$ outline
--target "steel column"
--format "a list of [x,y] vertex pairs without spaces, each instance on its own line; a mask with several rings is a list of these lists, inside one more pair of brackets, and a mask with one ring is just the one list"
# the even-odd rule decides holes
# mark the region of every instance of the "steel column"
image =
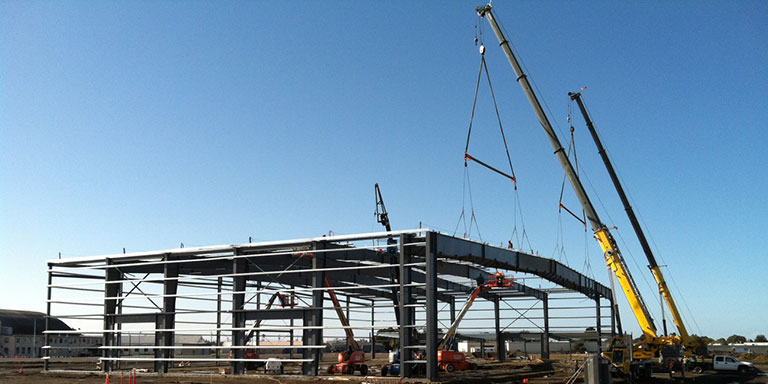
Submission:
[[371,336],[370,340],[371,344],[371,359],[375,359],[376,353],[375,349],[376,343],[376,335],[375,333],[376,331],[374,327],[375,323],[375,300],[371,300]]
[[[292,317],[289,324],[290,324],[291,330],[289,331],[289,335],[290,339],[289,344],[290,348],[289,353],[289,358],[293,359],[294,351],[294,337],[295,337],[293,328],[295,324],[294,322],[294,318]],[[291,294],[293,294],[295,286],[290,284]]]
[[414,323],[414,312],[413,307],[408,306],[412,301],[411,289],[410,285],[412,281],[411,268],[405,265],[412,263],[411,251],[410,247],[404,245],[410,242],[411,236],[401,233],[399,246],[400,250],[399,254],[400,288],[399,308],[401,324],[400,325],[400,339],[399,343],[400,359],[400,378],[412,377],[412,365],[406,362],[413,360],[413,350],[409,347],[413,344],[412,335],[415,330],[413,327]]
[[[52,270],[52,266],[48,264],[48,281],[46,309],[45,327],[45,331],[48,331],[50,325],[51,311],[51,307],[52,289],[51,287],[53,279]],[[46,348],[44,352],[43,368],[46,372],[49,368],[49,361],[51,356],[50,349]],[[46,332],[44,335],[44,345],[50,346],[50,335]]]
[[456,311],[455,298],[453,297],[451,297],[451,299],[449,303],[450,305],[450,322],[452,325],[455,321],[456,317]]
[[542,350],[542,358],[547,360],[550,356],[550,348],[549,337],[550,339],[549,330],[549,315],[548,294],[542,299],[543,307],[543,313],[544,329]]
[[434,233],[429,232],[426,237],[426,243],[425,258],[426,264],[425,268],[426,276],[426,337],[426,379],[432,381],[438,380],[439,373],[438,368],[438,353],[437,349],[438,345],[437,331],[438,325],[437,290],[437,260],[436,246],[437,238]]
[[[117,305],[117,298],[119,291],[119,284],[110,282],[122,279],[121,273],[115,267],[110,267],[114,262],[110,259],[106,259],[106,265],[109,266],[105,269],[104,308],[103,330],[114,330],[115,323],[115,317]],[[111,347],[115,345],[114,340],[114,333],[110,332],[104,332],[102,346]],[[102,371],[107,372],[111,372],[112,368],[112,360],[103,360]],[[113,357],[113,349],[108,348],[102,351],[103,358],[109,358]]]
[[[179,264],[164,264],[164,278],[165,278],[163,291],[164,295],[163,300],[163,313],[158,316],[160,327],[162,329],[171,329],[171,331],[166,331],[156,332],[156,346],[171,347],[175,345],[175,326],[176,296],[178,289],[178,282],[177,278],[179,274]],[[169,348],[159,349],[155,349],[155,356],[167,359],[174,357],[174,351]],[[163,360],[161,361],[155,361],[155,372],[164,373],[168,372],[169,360]],[[167,254],[163,259],[168,262],[171,258]]]
[[506,353],[504,340],[504,336],[500,326],[500,298],[496,297],[493,301],[494,305],[494,318],[495,322],[496,344],[496,359],[499,361],[506,361]]
[[[245,338],[245,315],[242,311],[245,305],[246,276],[233,276],[232,311],[232,327],[237,330],[232,330],[232,346],[244,346]],[[245,259],[234,259],[232,268],[234,274],[244,273],[248,271],[248,266]],[[241,361],[231,361],[232,374],[240,375],[244,373],[244,363]],[[244,359],[244,350],[240,348],[236,348],[232,350],[233,359]],[[236,255],[240,252],[235,251]]]
[[[222,299],[222,290],[223,278],[218,276],[217,281],[217,302],[216,325],[216,346],[221,348],[221,321]],[[220,359],[220,355],[221,351],[218,347],[215,352],[216,356],[216,360]],[[216,364],[217,366],[219,363],[217,360]]]
[[[312,306],[314,309],[310,311],[309,316],[305,316],[304,325],[320,327],[323,325],[323,303],[325,291],[320,289],[315,289],[312,293]],[[320,288],[324,287],[324,282],[325,272],[317,269],[325,268],[325,262],[326,254],[323,252],[314,252],[312,259],[312,267],[314,271],[311,274],[311,283],[313,288]],[[302,373],[305,375],[312,375],[317,376],[319,372],[319,365],[322,355],[322,351],[318,349],[303,348],[303,358],[314,360],[310,363],[302,363]],[[303,338],[305,345],[323,345],[323,334],[322,329],[305,329]],[[312,247],[316,250],[322,250],[327,248],[327,243],[323,242],[315,242]]]
[[600,354],[602,350],[601,341],[602,336],[601,333],[601,317],[600,296],[598,295],[595,296],[596,310],[596,335],[597,349],[597,353]]

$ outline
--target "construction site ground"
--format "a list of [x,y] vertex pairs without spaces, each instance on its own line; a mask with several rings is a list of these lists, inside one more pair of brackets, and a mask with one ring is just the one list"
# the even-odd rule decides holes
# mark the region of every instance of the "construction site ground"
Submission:
[[[379,370],[387,361],[379,358],[366,362],[371,367],[368,376],[352,375],[334,375],[325,373],[326,367],[334,362],[335,354],[326,354],[320,367],[321,373],[318,377],[300,376],[299,365],[286,365],[284,374],[266,374],[261,370],[254,370],[238,376],[228,374],[230,368],[223,364],[219,366],[212,364],[173,368],[170,373],[161,375],[152,373],[150,364],[134,364],[115,371],[111,374],[109,384],[129,384],[128,369],[134,368],[138,369],[136,384],[155,383],[203,384],[208,383],[250,383],[254,384],[269,383],[299,384],[322,383],[400,383],[399,377],[382,377]],[[440,377],[442,383],[524,383],[526,379],[530,384],[566,383],[581,363],[579,356],[555,355],[553,359],[513,360],[504,362],[482,359],[471,360],[479,365],[478,370],[448,373],[441,372]],[[56,384],[73,383],[106,383],[106,375],[96,370],[95,358],[77,358],[57,359],[48,372],[43,372],[41,359],[10,359],[0,359],[0,383],[52,383]],[[671,379],[669,373],[656,373],[650,383],[692,383],[705,384],[768,383],[768,355],[759,355],[751,360],[758,369],[755,373],[745,375],[706,371],[701,374],[686,372],[684,379],[676,372]],[[415,378],[403,381],[407,383],[427,382],[423,379]],[[614,379],[614,383],[625,383],[623,379]],[[583,383],[583,376],[574,382]]]

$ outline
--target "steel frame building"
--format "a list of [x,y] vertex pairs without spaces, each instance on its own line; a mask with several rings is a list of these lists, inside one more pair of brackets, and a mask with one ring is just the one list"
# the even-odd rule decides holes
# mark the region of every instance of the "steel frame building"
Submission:
[[[493,312],[493,316],[468,316],[459,331],[466,335],[471,328],[494,330],[498,360],[505,359],[504,340],[522,336],[541,339],[543,357],[549,357],[549,338],[583,336],[584,326],[592,327],[595,340],[616,331],[612,290],[557,261],[517,250],[507,249],[438,233],[427,229],[410,230],[231,245],[188,248],[65,259],[49,260],[47,316],[78,322],[83,327],[69,332],[102,336],[101,370],[109,372],[123,364],[152,363],[155,372],[165,373],[179,361],[230,365],[232,374],[243,374],[247,363],[265,359],[245,359],[245,349],[280,352],[286,347],[260,344],[266,335],[287,335],[293,348],[288,357],[280,356],[283,364],[295,366],[305,375],[319,375],[323,352],[330,337],[341,335],[343,330],[325,296],[330,288],[346,300],[346,312],[354,333],[369,341],[373,358],[378,330],[398,329],[402,377],[413,377],[416,364],[425,364],[426,379],[438,380],[437,348],[439,333],[445,330],[478,280],[486,280],[493,269],[506,271],[517,280],[512,288],[495,288],[480,295],[488,304],[474,307],[472,313]],[[179,345],[174,341],[178,335],[199,335],[210,338],[212,355],[193,359],[181,355],[184,350],[200,347]],[[125,336],[154,335],[153,356],[134,356]],[[55,360],[56,353],[46,332],[44,364],[46,371]],[[275,293],[285,295],[296,302],[276,309],[273,305]],[[576,305],[552,306],[551,301],[576,299]],[[565,315],[552,317],[552,310]],[[532,287],[530,281],[547,287]],[[586,299],[592,305],[577,305]],[[302,344],[293,345],[299,335]],[[422,350],[424,358],[415,358]],[[395,321],[398,312],[401,324]]]

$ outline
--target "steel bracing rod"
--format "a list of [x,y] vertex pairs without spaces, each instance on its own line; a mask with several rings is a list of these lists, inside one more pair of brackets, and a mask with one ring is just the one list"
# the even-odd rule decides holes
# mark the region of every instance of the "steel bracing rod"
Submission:
[[[214,296],[234,294],[268,293],[283,292],[305,292],[323,290],[353,291],[363,288],[391,288],[394,284],[382,284],[380,285],[365,285],[349,286],[327,287],[300,287],[289,289],[271,289],[236,291],[206,293],[184,294],[158,294],[139,296],[125,297],[125,299],[161,298],[173,297],[182,298],[190,298],[200,296]],[[77,300],[93,301],[97,301],[122,298],[122,296],[108,296],[103,297],[91,297],[77,298]],[[55,300],[50,300],[51,303],[77,303],[73,301]],[[423,287],[424,283],[414,283],[405,285],[409,287]]]
[[[333,271],[360,270],[383,269],[397,267],[387,264],[377,264],[375,265],[361,265],[353,267],[346,266],[344,267],[338,267],[298,269],[258,272],[229,273],[225,274],[207,275],[206,278],[217,277],[225,278],[230,277],[253,276],[257,276],[277,274],[281,274],[304,273],[322,271]],[[125,279],[106,282],[102,281],[98,282],[76,283],[49,285],[50,288],[58,288],[76,286],[94,285],[115,284],[129,282],[155,282],[201,280],[203,278],[191,275],[184,275],[184,276],[164,278],[132,279]],[[408,266],[424,266],[425,262],[409,263]]]
[[657,283],[659,291],[664,298],[671,313],[675,324],[683,341],[687,344],[690,340],[688,333],[678,309],[650,246],[622,185],[598,134],[591,118],[585,106],[581,97],[581,92],[569,93],[570,98],[576,102],[581,112],[586,124],[614,186],[618,194],[636,235],[640,243],[644,253],[649,263],[649,267]]
[[[220,277],[254,276],[292,273],[311,272],[321,270],[345,270],[351,267],[341,267],[322,269],[299,269],[238,273],[198,276],[187,275],[171,278],[124,279],[110,281],[106,284],[115,284],[134,281],[143,282],[162,282],[172,280],[181,280],[179,279],[193,280],[210,281],[211,278]],[[362,265],[354,267],[356,269],[392,268],[394,266],[384,263],[380,263],[375,265]],[[253,257],[274,256],[290,255],[292,253],[279,254],[274,253],[270,254],[241,256],[229,256],[224,259],[233,259]],[[95,285],[100,285],[106,282],[86,282],[65,284],[53,285],[52,287],[74,286]],[[334,251],[341,252],[365,249],[368,248],[348,248],[343,250],[338,249]],[[412,243],[405,246],[416,246],[421,245],[424,243]],[[137,264],[133,266],[141,266],[150,265],[149,264]],[[173,263],[176,261],[162,262],[159,263]],[[124,268],[125,264],[120,266]],[[56,267],[59,268],[67,268],[65,267]]]
[[[100,330],[96,329],[92,330],[88,329],[84,330],[57,330],[43,331],[43,333],[56,334],[70,334],[87,333],[91,334],[100,333],[113,333],[134,334],[152,332],[201,332],[199,333],[191,333],[194,335],[205,335],[205,332],[218,331],[216,330],[227,331],[247,331],[251,329],[266,331],[288,331],[292,329],[296,330],[301,329],[311,329],[342,330],[349,328],[354,329],[368,330],[372,327],[369,325],[353,326],[296,326],[292,327],[288,326],[264,326],[259,328],[243,327],[235,327],[191,328],[180,329],[172,328],[148,328],[142,329],[120,330],[108,329]],[[377,326],[373,328],[382,329],[391,328],[391,326],[383,325]]]
[[[176,316],[189,316],[210,314],[214,314],[220,311],[212,310],[188,309],[177,309],[175,312]],[[59,318],[70,318],[74,319],[81,318],[92,318],[100,320],[104,317],[103,313],[95,313],[91,314],[71,314],[57,315],[52,317]],[[362,305],[362,304],[349,307],[352,309],[379,308],[392,308],[392,305]],[[123,308],[145,309],[154,310],[155,308],[147,306],[126,306]],[[311,307],[298,307],[302,310],[321,309],[331,309],[334,307],[323,307],[317,308],[309,306]],[[71,302],[67,302],[73,304],[81,304],[87,306],[103,306],[100,304],[86,304]],[[421,304],[412,304],[409,307],[419,308],[424,306]],[[229,314],[234,313],[234,311],[228,310],[222,310],[221,313]],[[369,313],[366,311],[352,311],[356,313]],[[144,314],[142,313],[129,313],[123,316],[127,316],[135,314]],[[155,315],[157,312],[153,312]]]
[[[196,349],[204,348],[209,349],[254,349],[255,347],[259,349],[284,349],[288,347],[283,345],[273,345],[269,346],[261,345],[228,346],[198,345],[174,346],[153,346],[136,344],[134,345],[112,346],[86,347],[79,347],[85,349],[97,348],[98,349],[114,349],[118,350],[123,349],[134,349],[137,347],[141,347],[145,349],[169,349],[173,350]],[[326,348],[326,345],[303,345],[299,346],[295,346],[295,348],[322,349]],[[67,349],[71,347],[50,347],[50,349]]]
[[[364,247],[344,248],[330,248],[322,250],[309,250],[292,251],[270,252],[251,254],[223,254],[222,256],[210,257],[201,257],[193,259],[165,259],[165,254],[152,256],[155,259],[160,258],[160,260],[118,264],[102,264],[90,266],[74,266],[56,265],[57,270],[103,270],[113,268],[119,268],[139,266],[176,264],[186,264],[200,262],[223,261],[221,260],[230,261],[235,259],[264,257],[273,256],[296,255],[300,256],[305,253],[329,253],[368,249],[373,250],[380,248],[375,246],[362,246]],[[424,245],[424,242],[408,243],[407,245]],[[114,261],[112,257],[103,261]],[[194,254],[188,256],[203,256]]]
[[[196,361],[205,362],[215,362],[219,361],[234,362],[267,362],[269,359],[255,359],[245,358],[241,359],[229,358],[225,359],[207,358],[153,358],[131,357],[110,358],[100,357],[99,360],[104,361],[167,361],[174,362],[178,361],[182,362],[192,362]],[[315,359],[277,359],[283,362],[311,362]]]
[[276,241],[256,243],[248,243],[233,245],[207,246],[201,247],[180,248],[158,251],[139,252],[122,254],[124,253],[107,255],[62,259],[50,259],[46,261],[50,265],[59,265],[105,261],[107,259],[117,260],[144,257],[162,257],[166,255],[189,255],[191,256],[203,254],[231,252],[237,249],[243,250],[264,248],[285,247],[292,247],[310,244],[320,242],[346,242],[372,240],[403,234],[416,234],[430,232],[428,228],[415,229],[347,235],[339,235],[318,237],[285,241]]
[[657,338],[656,329],[649,311],[612,235],[606,226],[601,221],[556,133],[549,120],[528,79],[497,22],[493,14],[491,4],[477,8],[478,15],[487,19],[517,77],[517,81],[522,88],[553,148],[555,154],[567,176],[572,187],[579,200],[597,240],[603,249],[606,263],[615,273],[637,318],[639,324],[647,340],[651,341]]

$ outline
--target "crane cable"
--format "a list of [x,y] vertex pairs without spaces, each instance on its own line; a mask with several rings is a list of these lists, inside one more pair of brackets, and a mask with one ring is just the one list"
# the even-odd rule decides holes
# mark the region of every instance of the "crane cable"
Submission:
[[[528,246],[532,248],[525,227],[517,186],[517,182],[498,106],[484,54],[485,50],[482,40],[482,30],[476,22],[475,29],[476,29],[475,42],[476,46],[480,42],[481,63],[478,73],[471,114],[464,154],[464,185],[462,201],[462,211],[454,233],[455,234],[458,229],[459,224],[464,221],[465,232],[467,229],[466,220],[464,195],[469,187],[470,203],[472,206],[471,187],[469,181],[468,162],[472,161],[510,180],[514,185],[515,197],[513,217],[514,215],[514,226],[510,238],[517,236],[516,241],[520,244],[527,240]],[[477,104],[479,89],[483,73],[485,73],[491,94],[498,123],[507,158],[510,171],[507,173],[469,154],[468,152]],[[475,213],[473,207],[469,225],[469,229],[470,235],[474,219],[474,224],[477,225]],[[522,232],[518,234],[517,225],[517,221],[518,211],[521,219]],[[510,240],[509,247],[512,248],[512,241]]]
[[[464,227],[464,231],[463,238],[470,238],[472,230],[473,222],[477,230],[481,242],[482,239],[474,210],[471,187],[468,170],[465,163],[464,174],[464,179],[462,191],[462,208],[461,213],[453,234],[455,236],[459,226],[463,221]],[[467,219],[465,214],[466,198],[467,191],[469,192],[469,196],[471,213],[469,227],[467,225]]]

